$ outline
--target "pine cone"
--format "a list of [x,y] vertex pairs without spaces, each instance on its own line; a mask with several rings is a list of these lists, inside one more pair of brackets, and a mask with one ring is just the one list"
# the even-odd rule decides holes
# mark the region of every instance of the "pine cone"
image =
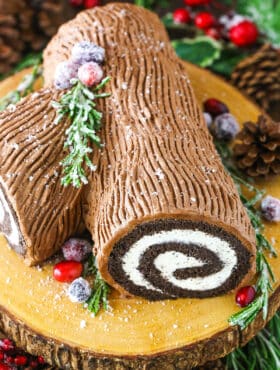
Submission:
[[25,53],[29,52],[42,50],[48,41],[56,32],[60,25],[73,17],[78,10],[72,7],[68,0],[0,0],[0,74],[8,72],[11,67],[20,60]]
[[266,44],[254,54],[239,63],[233,72],[231,78],[233,84],[243,91],[249,96],[253,98],[264,110],[269,111],[272,104],[276,102],[280,103],[280,50],[275,49],[270,44]]
[[277,123],[264,116],[260,116],[256,124],[249,122],[245,123],[243,129],[237,136],[237,138],[240,142],[235,145],[233,149],[237,165],[241,169],[248,175],[254,177],[280,174],[280,122]]

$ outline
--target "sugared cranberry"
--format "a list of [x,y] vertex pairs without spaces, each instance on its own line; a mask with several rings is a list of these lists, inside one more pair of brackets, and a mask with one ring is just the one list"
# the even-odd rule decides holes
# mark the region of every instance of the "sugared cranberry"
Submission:
[[185,4],[189,6],[196,6],[209,4],[212,1],[210,0],[184,0]]
[[207,12],[199,12],[195,17],[195,26],[201,29],[207,29],[211,27],[215,24],[215,19],[213,15],[211,13]]
[[81,277],[79,278],[74,280],[69,287],[67,293],[70,299],[73,303],[81,303],[86,302],[89,298],[92,292],[92,290],[88,281]]
[[256,294],[256,292],[253,286],[248,286],[241,288],[236,294],[236,303],[241,307],[245,307],[249,305],[254,299]]
[[4,351],[8,351],[14,349],[14,344],[10,339],[4,338],[6,339],[0,340],[0,348]]
[[63,261],[59,263],[58,263],[54,266],[53,273],[54,278],[58,281],[61,282],[69,283],[81,276],[83,270],[83,266],[80,262],[72,261]]
[[220,140],[228,141],[233,140],[239,131],[239,125],[237,121],[233,115],[229,113],[225,113],[216,117],[213,123],[211,124],[209,128],[214,137]]
[[79,65],[71,61],[63,61],[65,62],[60,62],[56,67],[54,78],[54,85],[57,89],[61,90],[69,88],[72,86],[71,80],[76,78],[77,76]]
[[207,99],[204,103],[204,111],[210,114],[214,117],[224,113],[228,113],[229,111],[228,107],[223,103],[219,100],[214,98],[209,98],[211,99]]
[[213,122],[212,117],[209,113],[205,112],[203,114],[205,122],[208,128],[211,126],[212,122]]
[[89,62],[84,64],[79,68],[78,73],[78,77],[81,82],[86,86],[90,87],[94,85],[99,83],[102,79],[103,75],[103,71],[99,64],[98,64],[94,62]]
[[190,15],[188,11],[184,8],[177,8],[173,13],[173,19],[175,23],[187,23],[190,19]]
[[100,64],[104,62],[105,56],[105,49],[89,41],[85,40],[75,44],[74,45],[71,52],[71,58],[74,63],[79,65],[80,66],[88,62],[94,62]]
[[84,0],[84,7],[87,9],[93,8],[94,7],[100,5],[100,0]]
[[64,258],[69,261],[76,261],[80,262],[84,260],[91,252],[93,247],[92,246],[90,242],[84,239],[78,238],[71,238],[65,242],[62,247],[62,250]]
[[261,208],[262,216],[267,220],[272,222],[276,222],[280,221],[280,199],[274,197],[267,195],[269,196],[264,197],[261,203]]
[[26,356],[22,355],[19,355],[15,357],[14,361],[15,365],[22,366],[26,365],[28,360]]
[[11,356],[6,356],[5,358],[5,362],[8,364],[13,364],[14,362],[14,358]]
[[216,40],[219,40],[221,37],[221,35],[217,28],[211,27],[213,28],[206,29],[205,32],[206,35]]
[[255,43],[257,39],[259,34],[258,29],[254,23],[248,20],[245,20],[230,28],[229,33],[230,40],[237,46],[242,47],[249,46]]

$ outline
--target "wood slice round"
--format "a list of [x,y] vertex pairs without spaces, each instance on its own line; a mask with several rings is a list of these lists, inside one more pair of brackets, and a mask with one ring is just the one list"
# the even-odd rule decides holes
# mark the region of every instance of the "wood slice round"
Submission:
[[[239,309],[235,303],[234,294],[208,299],[181,299],[169,301],[149,302],[139,298],[125,299],[114,292],[110,296],[111,311],[101,311],[96,318],[80,305],[71,303],[65,294],[65,285],[54,281],[52,277],[52,264],[48,263],[40,267],[27,267],[19,256],[9,249],[4,237],[0,236],[0,329],[13,338],[19,346],[34,354],[43,356],[51,364],[67,369],[189,369],[225,355],[240,345],[244,344],[265,325],[260,314],[249,328],[242,332],[236,327],[229,326],[228,318]],[[255,120],[260,112],[258,108],[235,89],[219,78],[188,63],[185,64],[200,104],[208,97],[218,98],[225,102],[240,122]],[[279,259],[268,257],[276,277],[275,290],[270,299],[269,319],[280,305],[280,276]],[[274,244],[280,255],[280,227],[276,224],[266,224],[265,234]],[[22,72],[1,83],[1,96],[13,90],[26,72]],[[268,183],[260,184],[273,196],[280,197],[280,179],[278,178]]]

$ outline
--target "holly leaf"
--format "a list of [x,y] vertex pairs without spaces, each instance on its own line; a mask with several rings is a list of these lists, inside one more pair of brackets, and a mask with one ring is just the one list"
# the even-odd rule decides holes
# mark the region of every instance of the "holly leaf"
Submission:
[[212,65],[214,61],[220,58],[221,52],[221,44],[211,38],[204,36],[199,36],[193,39],[186,38],[179,40],[173,40],[172,44],[178,56],[182,59],[188,61],[201,67],[208,67]]
[[240,49],[235,48],[231,48],[229,49],[225,49],[221,51],[221,54],[219,59],[214,61],[210,68],[213,71],[224,76],[229,77],[239,62],[245,58],[245,57],[249,54],[245,52],[241,52]]

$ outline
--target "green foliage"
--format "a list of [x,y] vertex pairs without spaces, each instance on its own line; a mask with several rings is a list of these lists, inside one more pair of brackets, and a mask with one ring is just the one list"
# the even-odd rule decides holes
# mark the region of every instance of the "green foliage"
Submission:
[[32,53],[27,55],[7,74],[0,75],[0,80],[1,80],[9,76],[26,68],[31,67],[38,65],[40,65],[42,62],[42,54],[40,53]]
[[186,60],[193,63],[203,67],[211,66],[215,60],[220,59],[221,49],[221,45],[215,41],[211,38],[203,36],[199,36],[193,39],[189,39],[185,38],[186,39],[176,40],[172,41],[172,44],[177,54],[181,59]]
[[[11,104],[16,104],[22,98],[26,96],[33,91],[34,91],[34,86],[39,77],[42,75],[42,70],[40,66],[41,60],[42,59],[36,59],[35,64],[30,74],[26,74],[21,82],[16,89],[16,90],[9,92],[7,95],[0,99],[0,111],[3,111],[8,106]],[[26,64],[22,64],[25,65],[26,67]]]
[[84,276],[94,276],[93,290],[91,295],[87,302],[87,306],[88,310],[96,315],[102,307],[107,311],[109,307],[108,297],[110,289],[106,282],[102,279],[100,274],[96,266],[96,261],[94,255],[92,254],[85,267]]
[[273,45],[280,47],[280,0],[243,0],[237,0],[237,12],[248,16],[252,18],[257,24],[259,28],[266,36],[270,41]]
[[225,48],[221,51],[220,58],[214,61],[210,67],[212,71],[225,76],[230,76],[237,64],[242,60],[249,54],[245,52],[244,52],[239,49],[235,47],[227,47],[229,48]]
[[[236,168],[232,160],[232,153],[226,143],[216,142],[216,148],[220,155],[224,165],[227,170],[232,177],[237,187],[241,200],[246,208],[252,224],[256,233],[257,257],[257,270],[258,276],[256,284],[256,290],[257,294],[255,300],[249,305],[230,317],[229,321],[231,325],[237,325],[244,329],[255,319],[258,313],[262,310],[263,318],[266,319],[268,313],[269,293],[273,290],[272,285],[274,281],[274,276],[265,254],[266,251],[276,258],[276,251],[263,234],[264,225],[263,225],[260,213],[256,206],[263,196],[264,192],[256,188],[248,179],[244,178],[240,172]],[[244,195],[244,189],[251,194],[250,198]]]
[[280,370],[280,318],[279,314],[276,314],[264,329],[255,336],[245,347],[237,349],[226,357],[226,362],[227,370]]
[[76,79],[72,88],[62,96],[59,102],[53,102],[53,106],[57,111],[56,123],[60,122],[62,118],[69,117],[71,121],[71,125],[66,131],[67,138],[65,143],[65,147],[69,148],[69,153],[62,163],[64,176],[62,179],[62,183],[65,187],[71,184],[75,187],[80,187],[82,183],[87,184],[87,179],[84,164],[93,172],[96,168],[89,158],[89,154],[93,151],[90,145],[91,142],[98,147],[102,146],[100,138],[96,133],[101,127],[102,114],[96,110],[96,99],[108,97],[110,94],[98,92],[109,82],[110,78],[108,77],[92,90],[84,85]]
[[169,1],[167,0],[134,0],[134,3],[139,6],[146,7],[144,8],[152,9],[157,6],[164,8],[168,6],[169,5]]

